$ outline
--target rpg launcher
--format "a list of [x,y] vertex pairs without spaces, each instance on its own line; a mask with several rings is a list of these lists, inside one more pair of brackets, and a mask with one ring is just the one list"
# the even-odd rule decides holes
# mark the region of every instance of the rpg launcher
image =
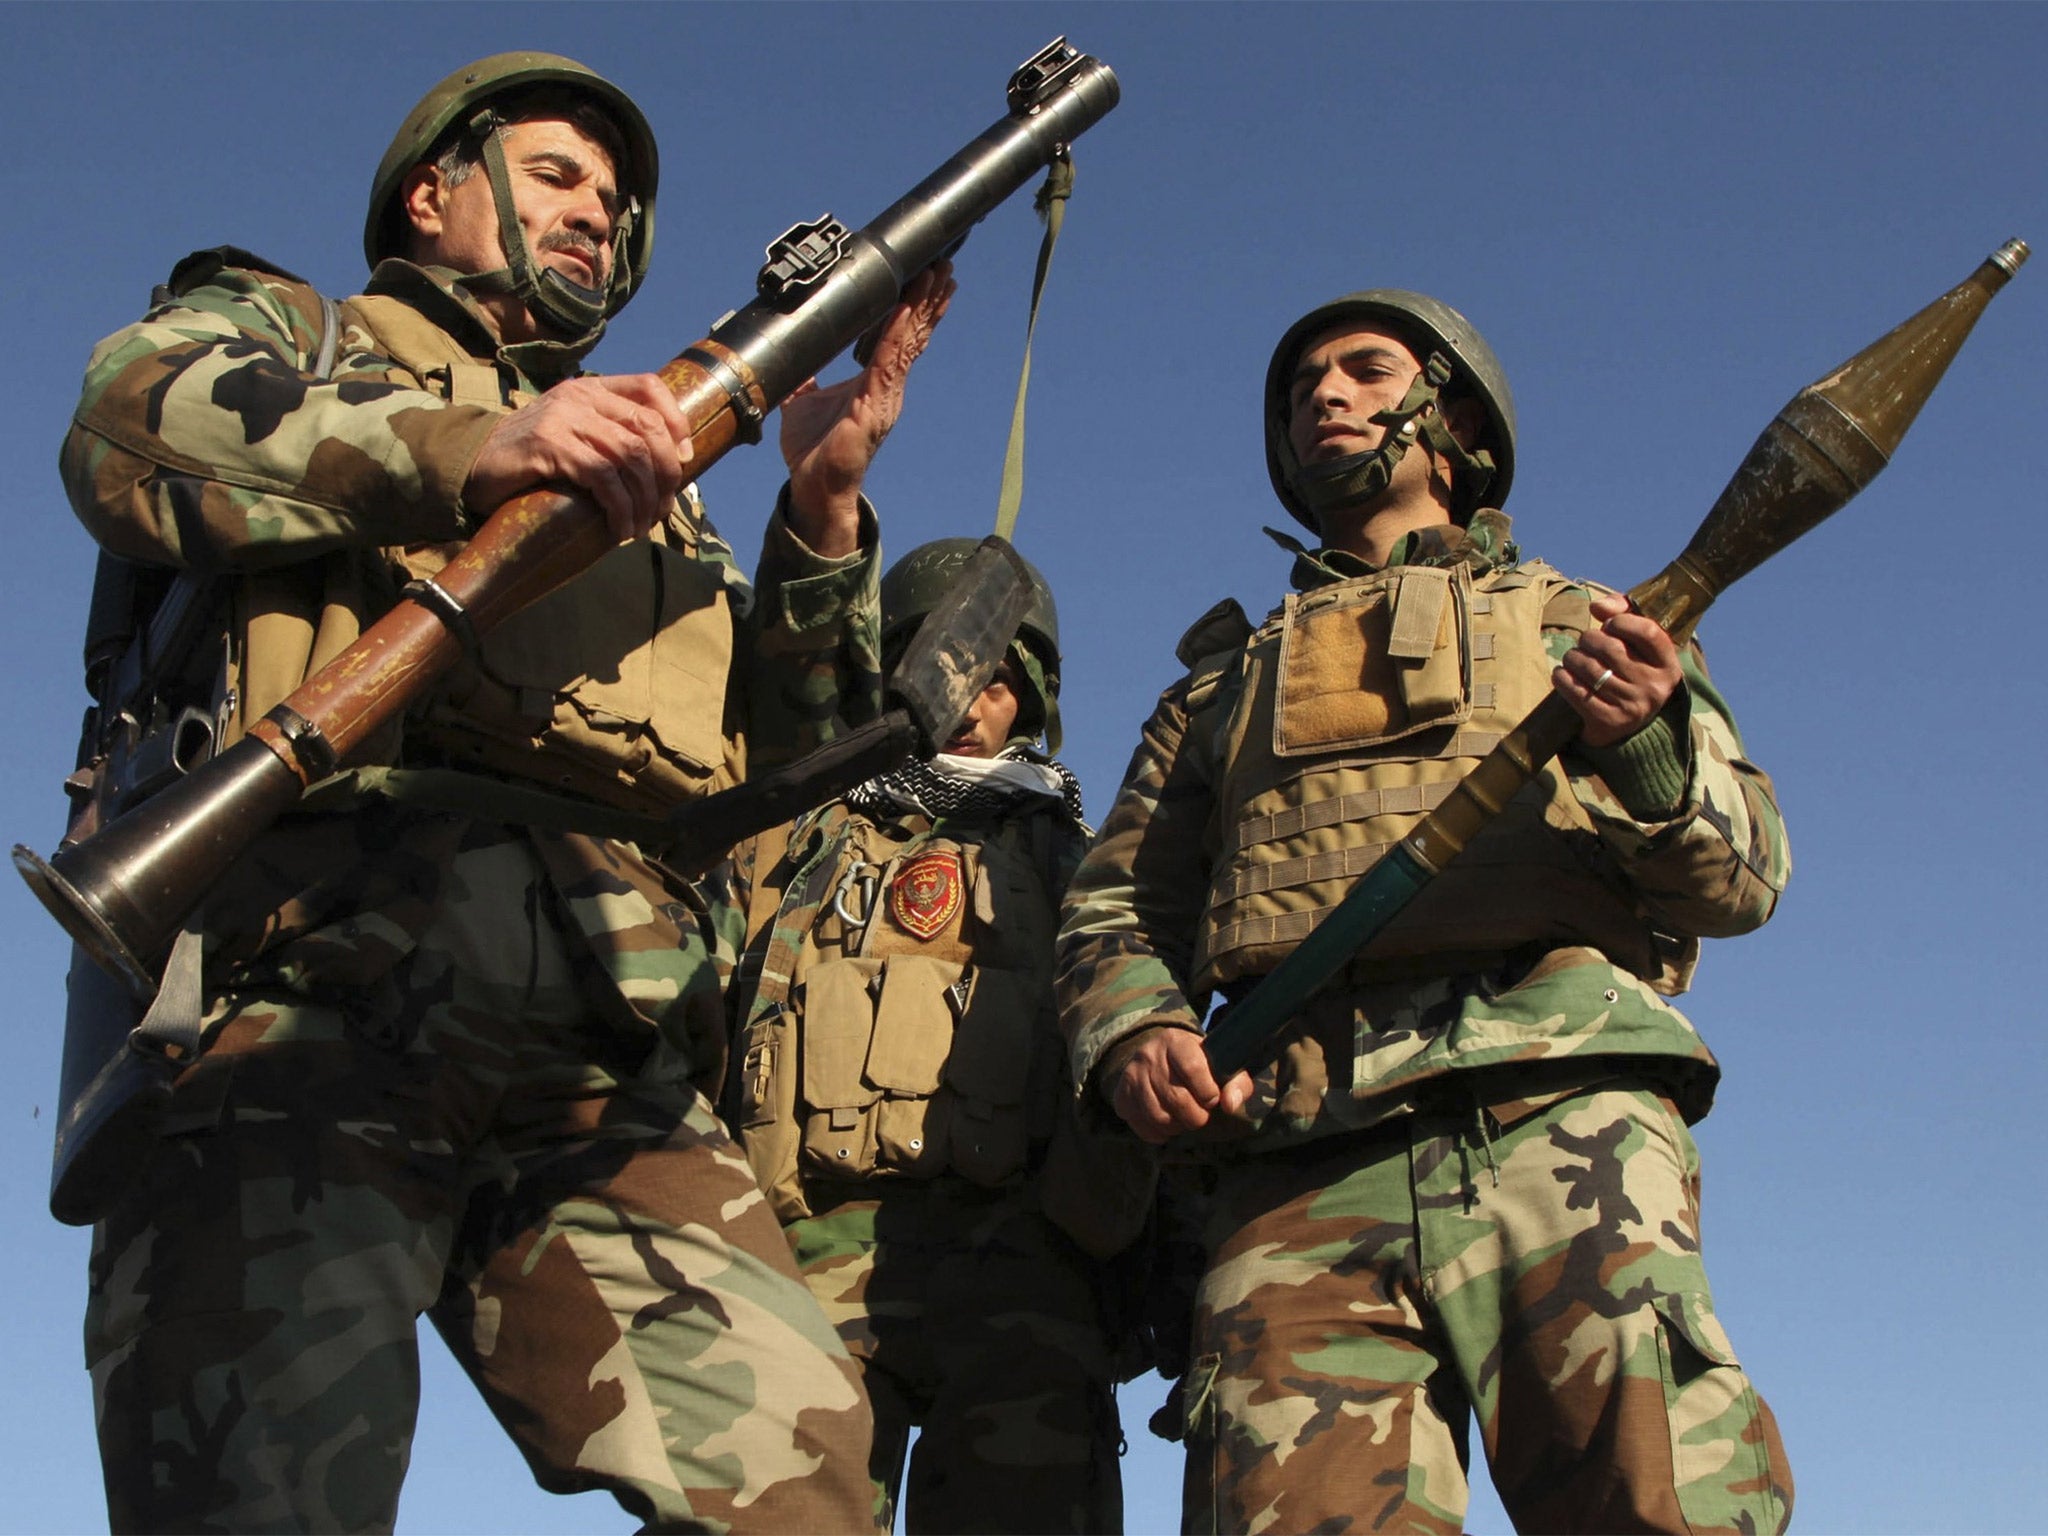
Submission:
[[[332,774],[463,655],[464,642],[583,571],[612,545],[602,513],[587,497],[542,491],[519,496],[497,510],[431,584],[414,584],[401,602],[231,747],[95,834],[45,859],[17,844],[13,861],[31,889],[80,945],[141,998],[156,991],[158,963],[192,910],[243,850],[312,784]],[[862,230],[851,231],[830,216],[794,227],[769,247],[754,299],[661,370],[690,426],[695,474],[710,468],[736,443],[759,441],[765,417],[795,389],[888,315],[912,277],[955,250],[973,226],[1117,105],[1120,89],[1111,69],[1058,39],[1019,68],[1008,84],[1008,113]]]

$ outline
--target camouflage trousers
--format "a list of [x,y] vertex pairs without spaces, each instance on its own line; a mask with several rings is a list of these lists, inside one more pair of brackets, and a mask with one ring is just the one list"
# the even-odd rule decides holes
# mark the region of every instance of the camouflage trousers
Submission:
[[1372,1131],[1240,1160],[1220,1171],[1184,1399],[1188,1436],[1183,1522],[1189,1531],[1460,1531],[1468,1502],[1466,1426],[1475,1409],[1492,1480],[1520,1531],[1782,1532],[1793,1492],[1775,1422],[1745,1376],[1714,1313],[1700,1256],[1698,1159],[1691,1136],[1670,1103],[1644,1087],[1609,1083],[1516,1115],[1477,1107],[1419,1112]]
[[1098,1280],[1101,1269],[1045,1218],[1025,1190],[987,1190],[951,1176],[928,1181],[895,1181],[876,1199],[874,1184],[848,1184],[838,1198],[807,1184],[813,1215],[786,1228],[799,1268],[861,1368],[877,1424],[871,1470],[883,1528],[893,1528],[911,1428],[921,1427],[909,1459],[903,1526],[909,1533],[1112,1532],[1122,1529],[1121,1434],[1113,1391],[1115,1364]]
[[95,1237],[86,1333],[113,1530],[391,1530],[418,1406],[417,1317],[427,1312],[548,1491],[607,1490],[653,1529],[868,1531],[870,1420],[852,1363],[804,1287],[747,1164],[655,1030],[594,1009],[589,945],[570,931],[612,900],[614,919],[649,910],[623,883],[563,890],[524,839],[470,835],[426,880],[432,894],[402,941],[376,916],[337,916],[323,943],[337,972],[376,941],[397,955],[378,987],[315,1003],[316,971],[280,969],[272,987],[241,986],[216,1002],[217,1042],[179,1082],[172,1113],[183,1123]]

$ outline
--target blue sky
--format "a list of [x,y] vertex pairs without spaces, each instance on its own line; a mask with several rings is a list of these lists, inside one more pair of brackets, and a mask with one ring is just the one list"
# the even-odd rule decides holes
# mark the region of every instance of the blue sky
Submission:
[[[9,75],[0,181],[27,234],[4,283],[13,365],[0,380],[0,447],[15,532],[0,580],[0,648],[13,741],[0,760],[0,831],[48,850],[83,699],[76,660],[92,551],[65,509],[53,462],[85,356],[191,248],[238,243],[339,294],[359,283],[362,199],[399,115],[437,77],[474,56],[520,46],[571,52],[633,92],[662,136],[665,171],[653,274],[594,362],[613,371],[658,366],[746,298],[767,240],[823,210],[862,224],[1000,114],[1009,69],[1060,30],[1118,69],[1124,104],[1077,146],[1078,185],[1039,327],[1020,546],[1053,580],[1066,638],[1067,757],[1102,813],[1185,625],[1226,594],[1262,614],[1282,592],[1288,562],[1258,530],[1287,521],[1264,480],[1256,395],[1271,344],[1298,313],[1362,285],[1420,287],[1465,309],[1505,360],[1521,413],[1514,515],[1523,547],[1572,572],[1627,586],[1675,555],[1759,429],[1792,393],[1954,283],[2008,235],[2048,241],[2048,6],[1082,5],[0,6]],[[1710,945],[1688,1008],[1727,1069],[1718,1107],[1702,1127],[1708,1269],[1735,1345],[1784,1426],[1805,1531],[2039,1530],[2043,1244],[2042,834],[2033,802],[2044,695],[2034,645],[2048,266],[2036,263],[1998,300],[1891,467],[1857,503],[1727,595],[1701,630],[1715,673],[1786,808],[1797,871],[1775,921],[1755,937]],[[0,1530],[81,1530],[104,1524],[78,1333],[86,1239],[44,1213],[64,953],[57,929],[13,883],[0,888],[0,972],[19,1005],[0,1117],[0,1201],[16,1240],[0,1387],[0,1436],[16,1469]],[[890,549],[991,526],[1037,233],[1022,197],[991,216],[960,256],[961,291],[871,481]],[[430,1340],[422,1423],[400,1528],[412,1531],[627,1529],[608,1502],[543,1496]],[[1144,1431],[1158,1382],[1125,1390],[1131,1530],[1174,1528],[1176,1460]],[[780,476],[771,449],[716,465],[703,488],[726,533],[750,552]],[[1482,1491],[1473,1528],[1507,1528]]]

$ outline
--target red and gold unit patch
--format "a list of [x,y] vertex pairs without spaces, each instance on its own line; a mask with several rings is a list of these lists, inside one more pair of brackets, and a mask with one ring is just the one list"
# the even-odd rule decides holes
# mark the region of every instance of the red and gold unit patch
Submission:
[[962,862],[958,852],[932,851],[912,859],[900,869],[890,889],[890,913],[898,926],[918,938],[927,941],[946,928],[962,907],[964,879]]

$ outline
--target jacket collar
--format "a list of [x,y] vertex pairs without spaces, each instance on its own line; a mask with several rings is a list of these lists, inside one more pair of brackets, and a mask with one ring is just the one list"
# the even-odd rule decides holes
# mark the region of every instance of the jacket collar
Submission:
[[540,365],[559,361],[550,355],[536,356],[534,346],[504,347],[472,295],[457,283],[461,273],[443,267],[418,265],[394,256],[379,263],[364,290],[367,294],[389,296],[413,308],[477,358],[511,366],[522,389],[534,394],[578,371],[574,358],[561,357],[559,372]]
[[1520,558],[1519,547],[1512,541],[1510,519],[1499,510],[1487,508],[1475,512],[1466,526],[1444,524],[1410,532],[1398,540],[1384,569],[1346,551],[1327,548],[1312,549],[1281,530],[1268,527],[1263,530],[1294,557],[1289,584],[1303,592],[1406,565],[1433,567],[1469,566],[1475,574],[1516,564]]

